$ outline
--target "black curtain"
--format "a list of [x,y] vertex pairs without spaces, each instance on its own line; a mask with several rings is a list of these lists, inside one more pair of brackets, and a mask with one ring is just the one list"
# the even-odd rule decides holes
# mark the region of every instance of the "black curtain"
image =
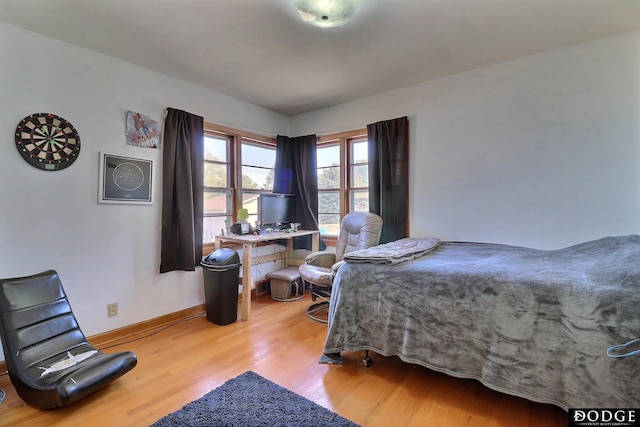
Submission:
[[164,130],[163,165],[163,187],[160,273],[176,270],[194,271],[202,258],[203,224],[204,148],[204,118],[168,107]]
[[379,215],[384,221],[380,243],[386,243],[407,237],[408,233],[409,183],[408,165],[409,155],[409,129],[407,116],[390,120],[367,125],[368,139],[369,203],[370,211]]
[[[318,196],[316,135],[310,135],[291,138],[286,136],[277,135],[276,157],[273,193],[295,194],[295,211],[296,221],[301,224],[301,229],[310,230],[318,230]],[[294,247],[311,249],[311,236],[305,236],[294,240]]]

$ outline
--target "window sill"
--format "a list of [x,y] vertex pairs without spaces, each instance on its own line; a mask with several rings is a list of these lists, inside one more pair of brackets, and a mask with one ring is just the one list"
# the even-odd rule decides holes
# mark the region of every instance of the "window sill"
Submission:
[[337,243],[338,237],[339,236],[329,235],[322,235],[320,236],[321,240],[326,244],[324,245],[335,247]]

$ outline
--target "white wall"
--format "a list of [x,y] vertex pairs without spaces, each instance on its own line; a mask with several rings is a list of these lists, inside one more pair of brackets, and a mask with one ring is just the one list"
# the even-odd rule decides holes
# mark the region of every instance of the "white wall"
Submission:
[[373,122],[409,115],[411,141],[410,216],[412,236],[436,236],[444,239],[507,243],[543,248],[556,248],[607,235],[640,233],[640,32],[632,32],[471,71],[293,117],[291,134],[327,133],[358,128]]
[[[161,151],[125,145],[125,114],[127,110],[137,111],[163,122],[167,106],[182,109],[205,117],[207,121],[270,135],[289,134],[290,118],[99,54],[0,23],[0,159],[0,277],[11,277],[31,274],[52,268],[59,272],[77,318],[87,336],[100,333],[200,304],[204,301],[201,271],[159,274],[161,211],[161,184],[156,179],[153,206],[97,204],[99,151],[154,160],[157,179],[161,174]],[[46,172],[31,167],[20,156],[14,144],[15,128],[23,117],[40,112],[54,113],[70,121],[81,135],[81,149],[78,161],[62,171]],[[119,316],[107,318],[106,304],[119,302]]]

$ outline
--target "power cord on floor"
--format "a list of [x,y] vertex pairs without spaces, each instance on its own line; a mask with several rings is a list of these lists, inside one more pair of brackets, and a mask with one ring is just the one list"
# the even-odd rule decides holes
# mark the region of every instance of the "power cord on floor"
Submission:
[[205,315],[207,313],[204,311],[190,317],[178,320],[164,326],[152,332],[145,335],[120,342],[114,343],[104,347],[99,347],[98,350],[103,350],[122,345],[138,341],[152,336],[158,333],[178,324],[197,319]]

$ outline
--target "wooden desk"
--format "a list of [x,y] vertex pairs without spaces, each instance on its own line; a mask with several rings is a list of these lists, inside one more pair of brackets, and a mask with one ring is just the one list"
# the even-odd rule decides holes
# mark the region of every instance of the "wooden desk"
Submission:
[[319,231],[315,230],[301,230],[294,232],[282,232],[259,235],[248,234],[244,235],[215,236],[215,248],[218,250],[223,242],[229,242],[241,244],[243,249],[242,265],[243,269],[242,282],[242,303],[241,307],[242,315],[242,320],[249,320],[250,316],[251,301],[251,297],[250,293],[253,283],[251,275],[253,246],[259,242],[275,240],[287,240],[287,249],[285,262],[292,257],[293,251],[293,238],[303,236],[312,235],[312,250],[316,252],[319,248]]

